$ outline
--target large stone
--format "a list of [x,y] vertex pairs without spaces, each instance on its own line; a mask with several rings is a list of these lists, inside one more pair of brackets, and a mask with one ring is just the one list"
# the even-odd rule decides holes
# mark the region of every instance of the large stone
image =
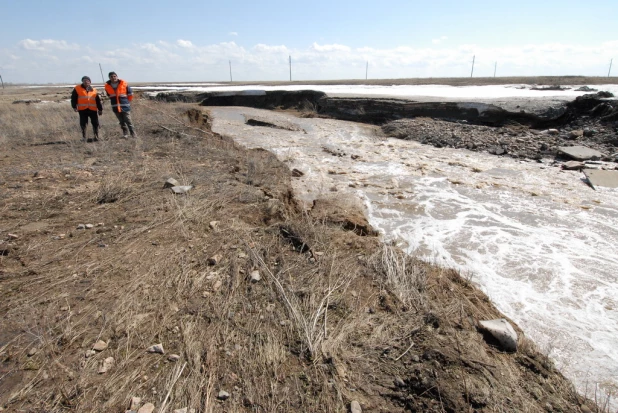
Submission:
[[504,319],[491,320],[479,321],[480,328],[488,332],[494,338],[495,338],[503,349],[510,352],[515,352],[517,349],[517,334],[514,329],[508,321]]
[[582,146],[571,146],[569,147],[558,147],[558,153],[564,155],[573,159],[581,161],[588,160],[594,158],[602,158],[604,155],[600,152],[593,149]]
[[618,188],[618,171],[614,170],[606,170],[588,169],[584,169],[583,172],[591,186],[595,188],[599,186],[611,188]]

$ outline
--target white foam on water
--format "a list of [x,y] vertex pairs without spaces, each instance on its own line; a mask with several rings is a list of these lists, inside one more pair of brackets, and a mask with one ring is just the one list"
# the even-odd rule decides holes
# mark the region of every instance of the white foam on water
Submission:
[[[599,382],[608,387],[618,385],[618,265],[618,190],[605,188],[595,191],[585,184],[581,172],[561,170],[546,163],[529,162],[462,150],[440,149],[408,141],[376,138],[369,126],[327,119],[299,119],[289,115],[247,108],[211,108],[214,131],[230,136],[243,145],[271,150],[284,162],[305,172],[304,177],[292,179],[295,192],[306,201],[334,192],[358,196],[365,202],[371,224],[384,233],[384,238],[397,240],[412,254],[458,270],[478,284],[500,310],[519,324],[527,335],[554,359],[561,370],[582,391]],[[227,112],[255,114],[294,123],[309,133],[249,127]],[[360,159],[354,160],[349,156],[334,156],[321,149],[327,143],[348,154],[360,154]]]

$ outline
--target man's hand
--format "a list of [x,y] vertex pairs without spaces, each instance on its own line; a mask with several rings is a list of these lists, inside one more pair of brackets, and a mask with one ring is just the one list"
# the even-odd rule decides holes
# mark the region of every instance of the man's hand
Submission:
[[74,108],[74,112],[78,112],[78,109],[76,108]]
[[99,116],[102,115],[103,111],[101,110],[99,110],[98,113]]

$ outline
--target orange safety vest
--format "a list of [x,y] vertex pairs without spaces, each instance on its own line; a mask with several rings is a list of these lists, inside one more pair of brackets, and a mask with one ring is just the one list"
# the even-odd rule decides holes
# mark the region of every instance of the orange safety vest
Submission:
[[130,103],[133,98],[132,92],[129,87],[129,92],[127,82],[123,80],[119,80],[119,83],[115,91],[108,81],[105,85],[105,90],[110,99],[113,111],[117,112],[130,111]]
[[75,87],[78,96],[77,103],[77,107],[78,111],[85,110],[90,110],[97,111],[96,99],[98,92],[94,87],[91,91],[87,91],[81,84]]

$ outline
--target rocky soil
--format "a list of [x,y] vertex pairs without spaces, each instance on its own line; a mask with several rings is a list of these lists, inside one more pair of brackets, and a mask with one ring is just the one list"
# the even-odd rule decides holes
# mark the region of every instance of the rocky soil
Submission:
[[466,121],[451,121],[422,117],[392,121],[385,124],[382,129],[387,136],[416,141],[438,147],[462,148],[474,151],[481,151],[493,154],[518,158],[538,160],[545,157],[554,157],[559,155],[558,148],[568,146],[583,146],[597,150],[605,155],[599,160],[610,162],[618,162],[618,123],[616,119],[617,101],[598,100],[594,94],[590,97],[580,98],[567,108],[563,124],[556,120],[554,128],[537,129],[512,121],[500,126],[489,126],[470,123]]

